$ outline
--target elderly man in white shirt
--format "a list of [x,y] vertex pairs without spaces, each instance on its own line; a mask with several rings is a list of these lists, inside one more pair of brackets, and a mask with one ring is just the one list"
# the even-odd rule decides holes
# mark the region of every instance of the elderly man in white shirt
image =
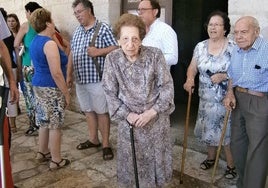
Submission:
[[157,0],[142,0],[139,4],[138,9],[137,11],[139,15],[144,22],[146,26],[147,33],[145,37],[142,42],[143,45],[147,46],[151,46],[159,48],[163,52],[167,64],[170,68],[172,64],[173,65],[177,64],[178,60],[178,46],[177,35],[173,29],[167,24],[159,20],[159,19],[161,12],[161,8]]

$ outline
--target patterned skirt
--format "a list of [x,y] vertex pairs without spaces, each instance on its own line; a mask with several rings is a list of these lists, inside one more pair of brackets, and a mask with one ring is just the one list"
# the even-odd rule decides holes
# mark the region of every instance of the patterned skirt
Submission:
[[65,104],[65,100],[63,95],[59,89],[58,88],[46,87],[39,87],[33,86],[34,91],[36,100],[36,125],[43,128],[55,129],[60,128],[62,127],[64,123],[65,111],[64,112]]

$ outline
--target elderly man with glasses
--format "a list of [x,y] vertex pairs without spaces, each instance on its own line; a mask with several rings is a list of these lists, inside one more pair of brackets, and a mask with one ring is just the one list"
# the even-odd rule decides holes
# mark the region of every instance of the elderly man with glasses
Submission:
[[[103,160],[109,160],[113,159],[113,153],[109,143],[110,119],[109,119],[107,103],[101,83],[101,80],[105,57],[108,53],[117,48],[117,42],[113,35],[111,28],[106,24],[97,20],[94,14],[93,4],[88,0],[75,0],[72,5],[74,11],[74,15],[80,24],[75,31],[71,43],[71,51],[69,57],[67,76],[67,84],[71,87],[73,82],[72,79],[72,72],[74,71],[76,86],[77,97],[80,105],[81,110],[85,113],[88,126],[88,131],[89,139],[77,146],[77,150],[81,150],[94,147],[100,147],[101,145],[98,135],[98,128],[100,131],[102,136]],[[96,32],[96,37],[93,36]],[[94,37],[95,41],[92,41]]]

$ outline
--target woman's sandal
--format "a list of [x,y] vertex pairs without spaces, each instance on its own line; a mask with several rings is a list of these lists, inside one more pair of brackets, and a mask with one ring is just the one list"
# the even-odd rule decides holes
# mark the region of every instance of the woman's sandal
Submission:
[[41,152],[37,152],[35,160],[39,163],[41,163],[49,161],[51,158],[51,153],[49,152],[45,154]]
[[65,167],[70,164],[70,161],[67,159],[61,159],[60,163],[59,161],[58,163],[52,160],[51,161],[49,167],[51,171],[59,169]]
[[88,140],[83,143],[79,143],[81,144],[77,145],[76,149],[77,148],[78,150],[82,150],[94,147],[100,147],[101,146],[100,142],[99,144],[95,144],[91,142]]
[[106,160],[104,161],[108,160],[112,160],[114,156],[112,149],[110,147],[107,147],[103,148],[103,160]]
[[207,170],[211,168],[211,166],[212,168],[215,162],[215,160],[209,160],[207,159],[205,160],[200,164],[200,168],[204,170]]
[[227,168],[224,175],[226,179],[234,179],[237,175],[236,170],[235,172],[235,167],[232,167],[232,168],[228,166],[227,167]]

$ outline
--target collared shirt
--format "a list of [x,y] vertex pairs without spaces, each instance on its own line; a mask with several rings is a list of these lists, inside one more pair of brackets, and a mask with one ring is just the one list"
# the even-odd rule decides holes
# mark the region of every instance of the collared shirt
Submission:
[[160,49],[164,55],[167,65],[169,66],[177,64],[178,60],[178,46],[177,35],[173,29],[167,24],[163,22],[158,19],[156,19],[150,27],[149,31],[146,35],[142,42],[143,45],[156,47]]
[[[81,25],[77,27],[76,31],[74,33],[71,43],[71,48],[73,56],[73,63],[75,78],[77,83],[82,84],[95,83],[100,82],[99,74],[93,61],[93,58],[88,55],[87,49],[90,45],[93,36],[99,21],[97,19],[93,27],[87,30]],[[95,43],[95,48],[105,48],[111,46],[116,46],[117,44],[116,40],[113,35],[111,28],[106,24],[102,23],[98,34]],[[105,57],[100,55],[97,59],[98,63],[99,63],[101,72],[103,72],[104,63]]]
[[255,41],[250,49],[244,50],[236,46],[233,51],[231,58],[231,63],[229,68],[228,73],[233,83],[233,87],[238,86],[251,90],[261,92],[268,92],[268,43],[264,38],[258,37]]

